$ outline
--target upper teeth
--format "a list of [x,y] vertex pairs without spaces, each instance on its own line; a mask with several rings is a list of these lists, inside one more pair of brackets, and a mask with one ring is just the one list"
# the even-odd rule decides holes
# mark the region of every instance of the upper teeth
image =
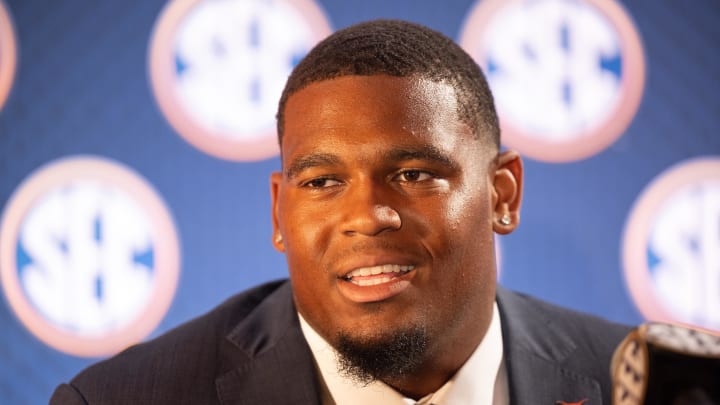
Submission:
[[344,277],[349,279],[353,277],[362,276],[366,276],[377,275],[383,273],[395,273],[406,272],[411,270],[415,267],[411,265],[406,265],[384,264],[386,265],[381,265],[369,267],[365,267],[354,270]]

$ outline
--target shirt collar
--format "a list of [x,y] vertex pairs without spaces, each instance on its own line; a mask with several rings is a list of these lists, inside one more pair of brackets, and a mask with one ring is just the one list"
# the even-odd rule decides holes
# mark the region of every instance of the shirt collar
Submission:
[[393,405],[422,404],[449,405],[475,403],[495,404],[500,403],[507,403],[507,379],[503,364],[503,350],[502,333],[497,304],[495,304],[490,325],[484,338],[467,361],[453,377],[435,392],[417,401],[407,398],[379,380],[366,385],[359,384],[338,372],[336,358],[336,351],[299,314],[302,331],[310,347],[316,362],[323,388],[323,404],[384,404]]

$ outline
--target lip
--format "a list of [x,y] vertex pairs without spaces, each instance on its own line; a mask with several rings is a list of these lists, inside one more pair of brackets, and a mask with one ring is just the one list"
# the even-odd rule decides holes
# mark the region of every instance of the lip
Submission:
[[416,266],[418,260],[413,258],[406,254],[399,254],[396,252],[370,252],[364,251],[361,253],[348,254],[349,258],[340,262],[338,267],[339,271],[336,273],[339,278],[345,278],[352,272],[358,269],[387,265]]
[[[337,278],[337,283],[338,289],[342,296],[351,301],[357,303],[366,303],[382,301],[393,297],[401,293],[409,287],[416,273],[415,265],[400,263],[409,263],[405,260],[387,261],[373,260],[371,261],[366,261],[364,265],[354,266]],[[355,275],[352,279],[356,280],[356,283],[352,282],[349,277],[354,271],[356,274],[359,269],[367,269],[371,267],[377,268],[385,266],[385,271],[379,274],[361,275]],[[358,280],[361,284],[357,284]]]

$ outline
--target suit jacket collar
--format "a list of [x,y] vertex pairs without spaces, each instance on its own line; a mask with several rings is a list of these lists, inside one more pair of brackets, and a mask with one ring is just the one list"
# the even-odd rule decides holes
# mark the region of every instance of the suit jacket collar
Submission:
[[291,403],[304,404],[319,404],[320,392],[312,355],[302,334],[297,315],[292,299],[290,284],[284,283],[266,298],[227,335],[226,342],[220,346],[218,357],[225,363],[220,369],[229,371],[222,372],[216,380],[217,391],[221,404],[287,404]]
[[567,364],[578,346],[577,342],[564,333],[564,327],[549,317],[545,312],[538,310],[536,306],[530,305],[520,296],[498,287],[497,295],[503,333],[504,353],[508,376],[510,403],[516,405],[553,405],[561,401],[568,403],[576,403],[586,399],[586,405],[603,404],[600,383],[593,378],[578,372]]
[[[216,385],[221,404],[284,404],[289,403],[320,404],[320,388],[312,354],[303,336],[293,302],[290,284],[286,282],[264,299],[254,310],[232,329],[218,349],[221,363]],[[596,380],[579,372],[568,364],[579,344],[565,333],[563,326],[520,296],[498,287],[497,295],[503,333],[504,353],[512,405],[554,405],[560,401],[571,403],[587,399],[586,405],[602,404],[600,385]]]

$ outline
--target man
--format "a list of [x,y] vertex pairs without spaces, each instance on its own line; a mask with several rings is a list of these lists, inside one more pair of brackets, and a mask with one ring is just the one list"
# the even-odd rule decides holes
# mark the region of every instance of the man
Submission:
[[283,170],[271,176],[273,245],[286,255],[291,280],[267,284],[236,296],[214,310],[154,340],[132,348],[85,371],[55,391],[51,404],[106,403],[390,404],[421,403],[448,404],[501,404],[610,403],[609,363],[613,350],[629,329],[565,310],[496,287],[493,233],[506,234],[517,228],[522,191],[522,162],[515,151],[499,152],[499,130],[492,97],[480,69],[464,51],[443,35],[412,23],[376,20],[339,31],[317,45],[292,72],[280,101],[277,120]]

